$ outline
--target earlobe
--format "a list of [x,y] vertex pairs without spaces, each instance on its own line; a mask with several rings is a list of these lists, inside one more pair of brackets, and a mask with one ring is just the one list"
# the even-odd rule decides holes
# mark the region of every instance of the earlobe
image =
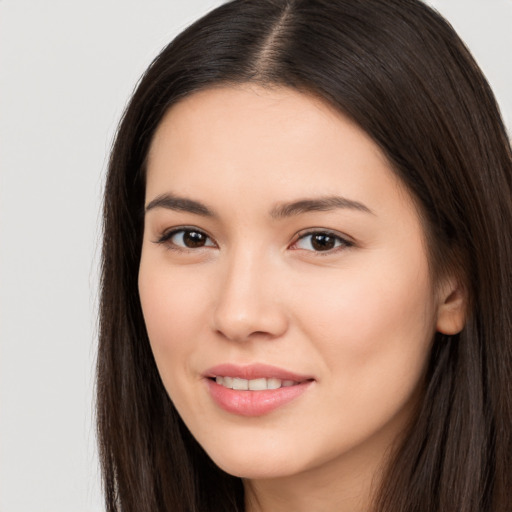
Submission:
[[467,298],[466,290],[459,283],[452,281],[449,286],[444,287],[439,299],[438,313],[437,317],[436,330],[441,333],[448,335],[458,334],[464,327],[466,318]]

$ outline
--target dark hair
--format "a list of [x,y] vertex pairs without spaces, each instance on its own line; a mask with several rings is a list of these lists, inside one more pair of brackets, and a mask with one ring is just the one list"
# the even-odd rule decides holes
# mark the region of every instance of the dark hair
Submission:
[[216,467],[184,426],[162,384],[150,348],[139,301],[137,280],[142,241],[146,157],[154,132],[168,109],[182,98],[202,89],[223,85],[253,82],[266,86],[283,86],[317,95],[356,122],[383,150],[397,175],[416,199],[428,235],[432,270],[437,276],[448,268],[457,272],[467,290],[469,301],[465,329],[455,336],[435,335],[423,399],[402,443],[392,455],[372,510],[380,512],[506,512],[512,507],[512,160],[510,145],[493,94],[466,47],[445,20],[418,0],[236,0],[220,6],[185,30],[159,54],[142,78],[121,121],[111,156],[104,201],[104,234],[97,393],[97,419],[107,510],[129,512],[184,511],[243,511],[244,501],[242,482]]

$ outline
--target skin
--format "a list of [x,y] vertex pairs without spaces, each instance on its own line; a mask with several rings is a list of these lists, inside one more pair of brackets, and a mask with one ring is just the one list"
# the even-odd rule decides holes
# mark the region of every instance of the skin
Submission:
[[[391,446],[400,438],[420,393],[434,331],[457,332],[463,325],[463,301],[452,279],[434,284],[430,278],[423,226],[410,194],[398,180],[378,147],[360,128],[320,100],[288,89],[246,85],[205,90],[187,97],[169,110],[155,134],[148,159],[146,201],[145,229],[139,277],[139,291],[151,346],[164,386],[189,429],[217,465],[229,473],[244,478],[248,511],[365,511]],[[244,365],[257,362],[273,365],[315,378],[313,384],[300,397],[270,413],[256,417],[245,417],[222,410],[210,397],[203,374],[209,367],[226,362]],[[285,202],[339,196],[361,203],[367,210],[342,207],[277,216],[270,214]],[[156,206],[154,200],[166,193],[200,202],[215,215]],[[184,247],[181,232],[162,241],[162,236],[182,227],[205,233],[204,247]],[[331,232],[337,246],[321,252],[312,247],[310,232]]]

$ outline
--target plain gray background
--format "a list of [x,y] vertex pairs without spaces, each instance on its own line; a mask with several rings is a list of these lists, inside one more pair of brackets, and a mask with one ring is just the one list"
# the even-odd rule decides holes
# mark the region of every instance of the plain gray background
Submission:
[[[120,115],[137,79],[151,60],[172,37],[201,14],[220,4],[221,0],[87,0],[0,0],[0,401],[0,512],[98,512],[102,510],[95,442],[92,397],[96,338],[97,270],[100,245],[100,204],[108,151]],[[495,90],[509,130],[512,125],[512,0],[431,0],[452,23],[473,52]]]

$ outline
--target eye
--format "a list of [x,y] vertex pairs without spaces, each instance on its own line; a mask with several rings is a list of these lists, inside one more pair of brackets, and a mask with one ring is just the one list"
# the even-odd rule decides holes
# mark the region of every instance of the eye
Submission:
[[351,247],[353,243],[331,232],[318,231],[314,232],[311,232],[301,235],[295,243],[294,243],[292,248],[318,252],[328,252],[343,247]]
[[157,243],[162,243],[174,248],[189,249],[195,249],[205,247],[215,247],[215,244],[208,235],[201,231],[196,229],[186,229],[182,228],[180,229],[176,229],[166,233],[164,233]]

